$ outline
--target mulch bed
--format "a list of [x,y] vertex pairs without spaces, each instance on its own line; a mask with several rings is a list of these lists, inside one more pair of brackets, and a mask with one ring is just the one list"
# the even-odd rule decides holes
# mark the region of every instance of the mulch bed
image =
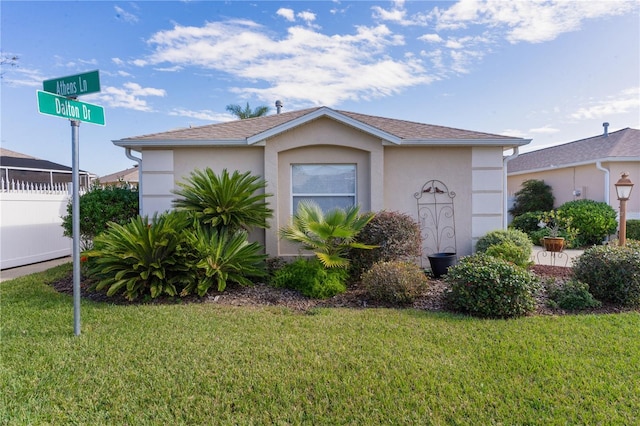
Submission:
[[[350,288],[344,293],[325,300],[311,299],[293,290],[275,288],[265,284],[259,283],[249,287],[244,287],[232,284],[227,287],[224,292],[211,292],[206,296],[202,298],[193,295],[181,298],[160,297],[155,299],[144,299],[132,302],[119,295],[108,297],[104,291],[91,290],[91,282],[84,280],[81,284],[81,297],[92,301],[126,305],[145,304],[208,303],[231,306],[247,306],[256,307],[267,306],[284,307],[295,311],[304,313],[314,308],[348,308],[361,309],[369,307],[386,307],[397,308],[397,306],[373,302],[367,299],[365,291],[357,287]],[[443,296],[446,289],[446,283],[439,279],[430,279],[428,291],[414,301],[410,308],[432,311],[445,311]],[[572,277],[572,268],[568,267],[541,265],[536,265],[531,268],[532,272],[539,276],[543,282],[550,280],[558,282],[564,282]],[[562,315],[573,313],[562,310],[548,307],[544,291],[538,299],[538,304],[535,314],[542,315]],[[50,284],[59,292],[73,295],[73,275]],[[612,306],[604,306],[600,308],[581,311],[579,313],[616,313],[630,310]]]

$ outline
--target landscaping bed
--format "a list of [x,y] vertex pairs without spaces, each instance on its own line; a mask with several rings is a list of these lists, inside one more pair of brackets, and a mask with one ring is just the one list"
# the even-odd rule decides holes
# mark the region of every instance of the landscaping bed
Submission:
[[[261,283],[248,287],[243,287],[236,284],[229,285],[224,292],[211,292],[207,296],[200,298],[194,295],[181,298],[160,297],[155,299],[143,299],[131,302],[120,295],[109,297],[104,292],[91,290],[89,282],[83,281],[81,285],[81,297],[92,301],[116,304],[158,304],[181,303],[211,303],[230,306],[278,306],[301,312],[305,312],[315,308],[361,308],[383,307],[394,308],[398,306],[373,302],[367,298],[364,290],[355,286],[350,287],[346,292],[328,299],[311,299],[293,290],[277,288]],[[443,299],[446,285],[445,280],[431,278],[428,291],[415,300],[409,308],[432,311],[445,311]],[[530,269],[544,281],[551,279],[565,281],[572,277],[572,268],[568,267],[541,265],[534,265]],[[547,306],[547,298],[543,290],[538,299],[538,305],[535,313],[541,315],[560,315],[571,313],[564,310]],[[70,275],[50,284],[59,292],[73,295],[73,277]],[[614,306],[604,305],[599,308],[579,311],[583,313],[614,313],[631,310]]]

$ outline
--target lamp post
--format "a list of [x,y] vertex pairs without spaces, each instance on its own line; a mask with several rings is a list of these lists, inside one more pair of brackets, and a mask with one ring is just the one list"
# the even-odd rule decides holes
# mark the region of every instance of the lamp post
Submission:
[[634,185],[628,177],[629,176],[627,172],[623,172],[620,179],[615,184],[616,191],[618,200],[620,201],[620,213],[619,236],[619,246],[625,246],[626,242],[626,202],[630,197],[631,192]]

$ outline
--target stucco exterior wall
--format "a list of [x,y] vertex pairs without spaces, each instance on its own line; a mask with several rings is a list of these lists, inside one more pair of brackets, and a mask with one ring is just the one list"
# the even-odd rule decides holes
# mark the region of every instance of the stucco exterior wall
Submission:
[[292,211],[291,182],[291,164],[315,164],[328,163],[355,164],[357,172],[356,197],[362,211],[379,211],[384,209],[406,213],[418,220],[417,200],[414,196],[428,180],[438,179],[457,195],[454,199],[456,250],[459,257],[473,252],[477,238],[492,230],[501,228],[503,221],[503,152],[501,147],[448,147],[402,146],[384,143],[377,137],[329,118],[323,117],[292,129],[251,146],[187,148],[177,146],[172,149],[146,149],[142,150],[143,164],[143,215],[170,209],[177,183],[185,180],[193,170],[209,167],[219,173],[222,169],[247,171],[263,177],[267,183],[266,192],[272,195],[268,200],[275,212],[268,229],[254,232],[249,238],[264,244],[268,256],[295,256],[299,254],[299,247],[280,240],[278,230],[289,222]]
[[442,181],[447,187],[449,191],[455,192],[454,202],[456,246],[458,255],[467,255],[472,253],[472,221],[470,213],[472,211],[471,160],[471,148],[465,147],[448,148],[444,147],[403,147],[385,146],[384,157],[384,209],[407,213],[418,221],[418,213],[417,200],[414,194],[418,193],[426,182],[434,179]]

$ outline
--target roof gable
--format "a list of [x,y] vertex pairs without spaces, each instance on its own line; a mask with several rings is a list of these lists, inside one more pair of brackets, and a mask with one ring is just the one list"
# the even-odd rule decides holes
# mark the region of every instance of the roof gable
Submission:
[[527,144],[531,140],[506,136],[413,122],[402,120],[334,110],[327,107],[317,107],[261,117],[233,121],[139,136],[113,141],[116,145],[126,147],[165,146],[251,145],[261,143],[272,137],[322,117],[326,117],[374,136],[387,143],[396,144],[489,144],[507,146],[518,146]]
[[585,164],[608,160],[635,158],[640,162],[640,130],[627,128],[606,135],[600,135],[522,154],[512,160],[508,164],[508,173],[521,173],[573,165]]

